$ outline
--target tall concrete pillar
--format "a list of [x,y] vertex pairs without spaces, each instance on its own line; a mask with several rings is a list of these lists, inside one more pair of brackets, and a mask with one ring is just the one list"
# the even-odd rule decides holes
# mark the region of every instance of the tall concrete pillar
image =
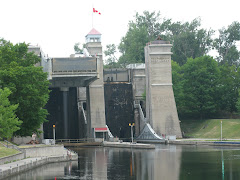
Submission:
[[168,42],[162,40],[158,40],[149,43],[145,48],[146,77],[146,115],[149,122],[157,134],[175,135],[179,138],[182,138],[180,127],[178,115],[176,107],[175,100],[172,87],[172,82],[171,59],[171,49],[172,45]]
[[87,93],[88,113],[88,122],[91,125],[88,124],[88,137],[90,137],[94,138],[95,134],[93,132],[93,128],[101,128],[106,127],[105,112],[104,88],[103,75],[103,66],[102,51],[101,38],[101,34],[93,28],[88,34],[86,37],[86,47],[88,51],[91,56],[95,56],[98,58],[98,62],[99,74],[98,79],[92,83],[87,87]]
[[68,94],[69,88],[65,87],[60,88],[61,92],[62,90],[63,96],[63,116],[64,132],[64,139],[68,139]]

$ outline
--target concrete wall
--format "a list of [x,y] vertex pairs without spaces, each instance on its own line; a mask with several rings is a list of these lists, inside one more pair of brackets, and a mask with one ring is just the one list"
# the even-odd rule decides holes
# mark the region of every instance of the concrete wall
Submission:
[[102,51],[102,47],[101,42],[88,42],[86,45],[87,50],[89,51],[90,55],[95,56],[98,58],[99,62],[98,64],[99,68],[98,70],[99,74],[98,79],[92,83],[87,87],[87,109],[88,117],[87,115],[88,122],[87,127],[88,125],[88,133],[87,133],[89,138],[93,138],[95,137],[94,133],[93,128],[100,127],[106,127],[105,110],[104,92],[103,75],[103,66]]
[[33,157],[50,156],[61,156],[63,155],[65,151],[64,150],[64,146],[60,145],[56,145],[54,146],[50,146],[46,147],[48,146],[38,147],[39,146],[28,148],[22,148],[23,151],[25,155],[25,158],[29,157]]
[[7,161],[8,163],[13,161],[16,160],[20,160],[24,158],[24,153],[20,152],[20,153],[13,155],[1,158],[0,159],[0,165],[5,164]]
[[114,81],[115,82],[128,82],[130,81],[129,76],[130,76],[129,71],[128,69],[118,69],[114,68],[112,69],[104,69],[103,74],[104,78],[104,82],[110,82]]
[[[78,156],[74,154],[72,157],[66,156],[66,155],[47,157],[29,158],[14,163],[10,163],[6,165],[8,166],[3,168],[5,169],[0,169],[0,179],[5,179],[10,176],[13,176],[19,174],[19,176],[17,176],[17,179],[29,179],[30,175],[26,173],[25,176],[25,177],[20,174],[21,173],[25,171],[31,170],[37,167],[38,167],[42,166],[45,172],[46,171],[46,167],[42,165],[44,165],[50,163],[60,162],[74,160],[78,160]],[[37,169],[38,171],[39,174],[39,169]],[[56,164],[53,165],[56,166]],[[31,172],[29,173],[34,173],[32,172]]]
[[74,71],[78,72],[83,71],[97,71],[97,61],[95,57],[78,57],[72,58],[66,57],[68,58],[53,58],[52,63],[52,71],[55,72],[59,72]]
[[153,42],[149,45],[145,47],[145,52],[146,74],[146,95],[147,93],[146,102],[146,112],[147,118],[155,132],[160,135],[163,134],[171,135],[175,135],[180,138],[182,137],[179,122],[173,91],[172,86],[171,58],[171,49],[172,45],[164,41]]
[[[16,136],[18,137],[13,137],[13,141],[14,143],[19,145],[24,144],[25,144],[29,143],[32,139],[32,137],[30,136],[22,137]],[[36,139],[37,141],[41,141],[41,139],[37,137]]]
[[143,100],[143,96],[142,96],[146,89],[146,80],[145,69],[131,69],[131,79],[133,91],[134,100]]

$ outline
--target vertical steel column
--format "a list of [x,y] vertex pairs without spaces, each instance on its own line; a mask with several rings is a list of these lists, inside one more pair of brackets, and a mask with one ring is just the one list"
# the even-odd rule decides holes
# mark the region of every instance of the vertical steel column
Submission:
[[63,87],[59,89],[63,92],[63,116],[64,132],[64,139],[68,139],[68,94],[69,88],[66,87]]
[[67,91],[63,91],[63,112],[64,128],[64,138],[67,139],[68,139],[68,105],[67,107],[68,101],[68,93]]

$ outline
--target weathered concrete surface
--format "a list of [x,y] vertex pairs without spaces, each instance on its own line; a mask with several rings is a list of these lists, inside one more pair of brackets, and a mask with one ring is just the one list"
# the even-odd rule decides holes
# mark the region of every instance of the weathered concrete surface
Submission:
[[162,134],[171,135],[176,135],[178,138],[182,137],[174,96],[172,86],[171,58],[171,49],[172,45],[162,40],[161,43],[155,42],[146,46],[145,49],[146,76],[146,116],[155,132],[160,135]]
[[98,79],[92,83],[87,87],[87,111],[88,115],[87,116],[88,122],[87,127],[88,125],[87,132],[89,138],[93,138],[95,137],[94,128],[101,127],[106,127],[105,110],[104,92],[103,73],[103,66],[102,51],[102,47],[101,42],[87,42],[86,47],[90,55],[98,57],[99,62],[98,65]]
[[18,159],[19,160],[24,158],[24,153],[20,152],[17,154],[16,154],[9,156],[0,158],[0,165],[3,165],[4,163],[13,161]]
[[143,99],[143,95],[146,89],[146,82],[145,67],[144,68],[132,69],[131,70],[131,77],[133,92],[134,99],[135,101],[137,100],[142,101]]
[[[13,138],[13,142],[16,144],[21,145],[19,144],[24,144],[28,143],[33,139],[31,138],[33,137],[29,136],[24,137],[16,136],[14,137]],[[41,139],[37,137],[36,139],[37,141],[41,141]]]
[[48,156],[60,156],[64,154],[65,152],[64,146],[62,145],[57,145],[53,146],[37,146],[33,147],[21,148],[21,146],[19,146],[22,151],[24,152],[25,156],[25,158],[29,157],[33,157]]
[[103,144],[104,147],[110,147],[125,148],[132,148],[147,149],[155,149],[155,145],[149,144],[136,143],[122,142],[108,142],[104,141]]
[[130,71],[127,69],[114,68],[112,69],[104,69],[103,74],[104,78],[104,82],[128,82],[130,81],[129,76],[130,78]]

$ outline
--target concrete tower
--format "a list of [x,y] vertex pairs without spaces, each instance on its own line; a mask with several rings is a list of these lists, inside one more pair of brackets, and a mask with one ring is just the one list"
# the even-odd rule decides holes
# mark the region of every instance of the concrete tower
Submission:
[[86,47],[88,51],[91,56],[95,56],[98,58],[98,62],[97,66],[99,67],[99,71],[98,73],[99,75],[97,80],[90,84],[87,88],[87,97],[88,105],[87,109],[88,113],[88,137],[93,137],[93,138],[97,137],[101,138],[105,134],[101,132],[105,132],[107,133],[106,127],[105,112],[104,89],[103,76],[103,66],[102,51],[101,38],[101,34],[97,30],[93,28],[86,36]]
[[146,75],[146,115],[148,120],[150,124],[157,134],[175,135],[179,138],[182,138],[181,131],[174,96],[172,86],[171,56],[171,49],[172,45],[168,42],[161,40],[157,40],[149,43],[145,48],[145,53]]

